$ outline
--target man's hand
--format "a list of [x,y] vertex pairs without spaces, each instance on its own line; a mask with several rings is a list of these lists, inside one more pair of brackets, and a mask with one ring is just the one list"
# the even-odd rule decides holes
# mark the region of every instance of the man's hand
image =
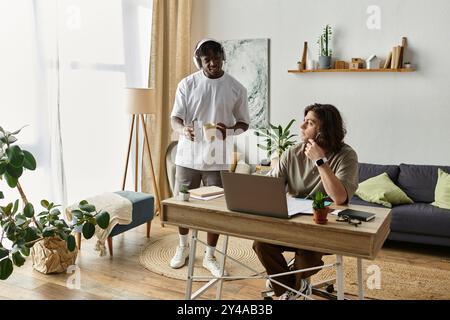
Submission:
[[192,127],[185,126],[183,129],[183,135],[189,139],[189,140],[194,141],[195,136],[194,133],[194,128]]
[[315,162],[315,161],[324,157],[325,157],[325,153],[323,149],[312,139],[309,139],[306,145],[305,152],[306,156],[311,160]]
[[226,130],[229,129],[225,124],[221,123],[217,123],[216,126],[216,127],[222,134],[222,140],[225,140],[226,138]]

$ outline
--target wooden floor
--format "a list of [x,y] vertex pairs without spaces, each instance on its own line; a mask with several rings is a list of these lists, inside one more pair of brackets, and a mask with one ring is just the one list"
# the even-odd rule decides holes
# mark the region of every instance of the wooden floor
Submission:
[[[118,236],[114,237],[114,257],[99,257],[98,252],[93,249],[95,243],[94,239],[82,241],[82,249],[78,256],[77,263],[81,271],[81,288],[72,290],[67,287],[66,283],[71,274],[45,275],[33,270],[30,257],[22,268],[15,268],[13,275],[7,281],[0,281],[0,299],[169,299],[173,300],[184,299],[185,281],[178,280],[169,278],[150,272],[139,264],[139,253],[149,240],[145,236],[145,225]],[[414,245],[388,241],[380,252],[379,257],[386,261],[399,262],[450,270],[450,257],[446,248]],[[264,279],[250,280],[227,281],[223,287],[223,298],[235,300],[256,300],[261,299],[260,294],[264,287]],[[167,226],[163,229],[157,219],[152,225],[151,236],[157,236],[176,232],[175,228]],[[214,290],[203,296],[209,299],[214,299]],[[200,284],[194,282],[194,289],[200,288]]]

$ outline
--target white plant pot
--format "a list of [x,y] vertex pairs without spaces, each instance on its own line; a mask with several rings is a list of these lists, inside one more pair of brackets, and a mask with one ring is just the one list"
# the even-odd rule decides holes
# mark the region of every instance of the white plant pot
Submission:
[[180,192],[178,196],[179,200],[185,201],[189,201],[190,195],[190,193],[182,193]]

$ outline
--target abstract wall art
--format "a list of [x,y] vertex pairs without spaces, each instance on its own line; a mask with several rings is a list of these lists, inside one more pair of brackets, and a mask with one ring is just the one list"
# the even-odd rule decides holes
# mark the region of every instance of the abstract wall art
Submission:
[[243,39],[241,40],[226,40],[220,42],[223,44],[227,59],[224,65],[224,70],[241,82],[247,90],[248,98],[248,104],[251,122],[250,127],[254,129],[267,127],[269,122],[269,39]]

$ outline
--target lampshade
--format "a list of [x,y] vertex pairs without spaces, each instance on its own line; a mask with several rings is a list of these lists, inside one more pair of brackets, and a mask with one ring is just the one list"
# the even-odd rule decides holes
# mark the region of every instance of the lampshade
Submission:
[[150,88],[126,88],[126,102],[127,110],[126,108],[127,113],[132,114],[152,114],[156,113],[155,102],[155,90]]

